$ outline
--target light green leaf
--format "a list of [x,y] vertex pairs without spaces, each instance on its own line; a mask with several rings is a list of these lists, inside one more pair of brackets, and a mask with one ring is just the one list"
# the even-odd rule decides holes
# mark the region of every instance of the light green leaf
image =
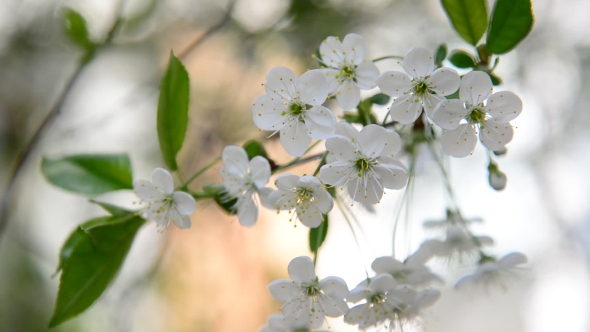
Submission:
[[93,219],[80,226],[70,237],[66,242],[60,256],[62,271],[54,315],[49,323],[49,327],[54,327],[83,312],[95,302],[111,282],[117,273],[129,249],[138,230],[146,222],[141,218],[131,214],[125,217],[110,217]]
[[460,50],[454,50],[451,54],[449,58],[449,61],[455,66],[459,68],[474,68],[476,65],[475,61],[472,55],[464,51]]
[[117,190],[126,189],[132,189],[132,173],[129,157],[125,154],[117,155],[76,155],[59,158],[52,158],[44,157],[42,161],[42,171],[44,175],[49,182],[66,190],[89,196],[98,195]]
[[106,211],[112,216],[118,217],[125,216],[131,213],[134,213],[134,211],[127,210],[121,207],[113,205],[108,203],[95,201],[96,200],[90,200],[90,202],[98,205],[104,209]]
[[255,140],[250,140],[245,143],[244,143],[243,147],[247,154],[250,160],[255,157],[258,156],[264,157],[265,159],[269,159],[266,151],[263,145],[259,142]]
[[492,15],[487,37],[487,46],[489,51],[494,54],[504,54],[511,50],[522,40],[527,36],[533,27],[534,19],[531,0],[498,0],[495,5]]
[[173,171],[179,169],[176,160],[176,156],[183,144],[187,130],[188,120],[189,92],[189,77],[185,68],[178,58],[171,52],[167,70],[161,82],[157,116],[157,128],[160,145],[164,160],[169,168]]
[[436,52],[435,59],[435,64],[439,67],[443,66],[442,65],[442,62],[446,59],[448,51],[447,49],[447,45],[445,44],[441,44],[438,48]]
[[311,228],[309,234],[309,243],[310,251],[317,254],[318,249],[320,248],[324,241],[326,237],[328,229],[329,223],[329,219],[327,214],[323,215],[324,221],[316,228]]
[[464,40],[475,46],[481,38],[486,30],[488,21],[487,13],[486,0],[441,0],[441,3],[455,29]]
[[64,16],[64,29],[67,36],[75,43],[79,46],[86,50],[90,50],[94,48],[95,45],[90,41],[87,27],[86,22],[83,16],[74,10],[68,9]]
[[373,104],[382,105],[389,103],[390,99],[390,97],[389,96],[382,93],[378,93],[370,97],[370,99]]

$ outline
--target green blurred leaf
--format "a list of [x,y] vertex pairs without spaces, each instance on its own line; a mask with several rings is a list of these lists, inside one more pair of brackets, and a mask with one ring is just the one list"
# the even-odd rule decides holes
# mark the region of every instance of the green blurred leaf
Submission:
[[448,51],[447,49],[447,45],[445,44],[441,44],[438,48],[436,52],[435,58],[435,62],[438,68],[442,66],[442,62],[446,59]]
[[48,181],[53,184],[67,190],[77,193],[87,195],[98,195],[117,190],[126,189],[130,189],[133,187],[130,160],[126,154],[120,154],[118,155],[75,155],[62,158],[52,158],[44,157],[42,161],[42,171]]
[[265,159],[269,159],[266,151],[263,145],[259,142],[255,140],[248,140],[243,146],[243,147],[247,154],[250,160],[255,157],[258,156],[264,157]]
[[90,50],[94,48],[95,45],[90,41],[87,26],[84,17],[73,9],[68,9],[64,16],[64,30],[67,36],[76,44],[86,50]]
[[329,223],[329,219],[327,214],[323,214],[324,220],[318,227],[314,228],[310,228],[309,237],[309,243],[310,251],[317,254],[318,249],[319,249],[325,240],[327,234]]
[[[138,230],[144,223],[144,219],[131,214],[126,217],[112,217],[104,219],[99,223],[85,229],[84,226],[95,219],[81,225],[67,241],[62,251],[60,258],[64,259],[54,315],[49,323],[49,327],[54,327],[83,312],[95,302],[111,282],[117,273],[129,249]],[[67,254],[64,255],[64,248]]]
[[134,211],[127,210],[121,207],[117,206],[107,203],[90,200],[90,202],[98,205],[101,207],[111,215],[120,217],[121,216],[125,216],[131,213],[134,213]]
[[485,0],[441,0],[441,3],[455,29],[464,40],[475,46],[481,38],[486,30],[488,21],[486,2]]
[[369,98],[370,100],[373,104],[381,105],[385,105],[390,102],[390,98],[389,96],[382,93],[379,93]]
[[218,205],[222,209],[230,215],[236,215],[235,211],[233,208],[237,202],[237,198],[232,198],[234,199],[229,198],[227,194],[224,186],[219,184],[208,184],[203,187],[203,192],[202,197],[198,198],[208,197],[212,198]]
[[167,70],[161,82],[157,116],[157,126],[159,141],[164,160],[169,168],[173,171],[179,169],[176,160],[176,156],[183,144],[187,129],[188,121],[189,91],[189,77],[187,72],[180,60],[171,52]]
[[502,84],[502,82],[501,78],[500,78],[491,72],[487,72],[490,77],[491,80],[494,86],[496,86]]
[[445,96],[446,99],[459,99],[459,90],[457,90],[457,91],[450,95]]
[[449,58],[449,61],[455,66],[459,68],[474,68],[476,65],[474,58],[472,55],[464,51],[460,50],[454,50],[451,54]]
[[504,54],[511,50],[521,41],[527,36],[533,27],[534,19],[531,0],[498,0],[495,5],[492,15],[487,37],[487,46],[489,51],[494,54]]

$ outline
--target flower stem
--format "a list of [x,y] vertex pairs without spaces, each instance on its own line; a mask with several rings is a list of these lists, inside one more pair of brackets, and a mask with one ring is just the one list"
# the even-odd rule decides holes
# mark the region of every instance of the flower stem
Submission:
[[376,62],[388,59],[394,59],[401,60],[405,59],[401,56],[389,55],[391,56],[385,56],[377,58],[372,60],[372,62]]
[[[322,154],[323,153],[319,153],[305,158],[297,157],[292,160],[284,165],[280,165],[272,171],[272,174],[282,171],[288,168],[314,160],[318,158],[321,158]],[[313,144],[309,147],[305,153],[307,153],[310,151],[322,141],[317,140],[314,144]]]
[[221,160],[221,157],[217,157],[202,168],[198,171],[190,178],[180,186],[178,188],[179,190],[186,191],[188,190],[188,185],[198,177],[208,170],[208,169]]
[[322,157],[316,169],[313,174],[314,177],[318,174],[321,168],[325,161],[328,154],[328,151],[326,151],[322,156]]

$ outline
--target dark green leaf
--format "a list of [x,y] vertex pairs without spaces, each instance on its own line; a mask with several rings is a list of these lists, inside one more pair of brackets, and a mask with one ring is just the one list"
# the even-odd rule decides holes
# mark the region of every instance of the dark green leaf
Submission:
[[42,171],[48,181],[53,184],[67,190],[77,193],[87,195],[98,195],[117,190],[133,188],[132,179],[132,173],[129,158],[125,153],[118,155],[75,155],[62,158],[50,158],[44,157],[42,161]]
[[90,41],[87,27],[85,19],[77,12],[71,9],[68,9],[64,17],[64,29],[67,36],[75,43],[79,46],[86,50],[91,50],[95,45]]
[[243,147],[247,154],[249,159],[251,159],[257,156],[261,156],[265,158],[265,159],[269,159],[266,151],[263,145],[259,142],[255,140],[251,140],[246,142],[243,146]]
[[222,209],[231,215],[234,215],[235,213],[234,207],[237,202],[237,198],[229,198],[223,185],[217,184],[208,184],[203,187],[203,193],[201,198],[205,197],[209,197],[213,199],[218,205]]
[[328,215],[323,215],[324,220],[319,226],[315,228],[311,228],[309,234],[309,247],[312,252],[317,254],[318,249],[320,248],[324,241],[326,237],[328,229],[329,220]]
[[442,66],[442,62],[446,59],[447,53],[447,48],[446,44],[441,44],[438,48],[436,52],[435,58],[435,62],[438,68]]
[[390,102],[390,98],[389,96],[382,93],[378,93],[378,94],[372,96],[370,99],[373,104],[381,105],[385,105]]
[[112,281],[119,269],[129,249],[138,230],[145,223],[142,218],[131,215],[125,217],[113,217],[105,219],[102,223],[85,229],[81,226],[66,242],[70,251],[63,262],[62,270],[54,315],[49,323],[49,327],[54,327],[83,312],[94,303]]
[[475,61],[472,55],[464,51],[460,50],[454,50],[451,54],[449,58],[449,61],[455,66],[459,68],[474,68],[476,65]]
[[533,27],[534,19],[531,0],[498,0],[495,5],[492,15],[487,37],[487,46],[490,52],[494,54],[504,54],[512,49],[522,40],[526,37]]
[[176,160],[176,156],[183,144],[188,124],[189,88],[189,77],[187,72],[180,60],[171,52],[167,70],[161,82],[157,116],[157,126],[159,141],[163,157],[168,167],[172,170],[177,170],[178,166]]
[[487,26],[487,9],[485,0],[441,0],[442,5],[455,29],[464,40],[475,46],[481,38],[486,30]]
[[450,95],[445,96],[446,99],[459,99],[459,90],[457,90],[457,91]]

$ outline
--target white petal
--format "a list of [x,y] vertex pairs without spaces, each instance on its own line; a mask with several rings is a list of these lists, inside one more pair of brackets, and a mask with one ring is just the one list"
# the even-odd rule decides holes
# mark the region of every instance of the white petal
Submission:
[[307,128],[305,124],[298,120],[292,120],[283,127],[280,132],[280,140],[284,148],[289,155],[296,157],[301,157],[305,153],[311,142],[311,138],[307,135]]
[[345,110],[350,110],[356,108],[360,101],[360,91],[357,85],[353,81],[349,79],[349,80],[344,81],[336,93],[336,98],[340,106]]
[[338,122],[336,131],[335,133],[339,135],[344,136],[348,138],[353,142],[357,139],[358,133],[359,131],[355,128],[349,123],[344,121],[340,121],[342,122]]
[[317,204],[319,209],[321,213],[327,214],[329,212],[333,209],[334,204],[332,196],[328,193],[328,191],[322,188],[319,189],[314,191],[314,196],[317,198],[318,202]]
[[248,194],[239,198],[237,204],[237,210],[238,208],[237,214],[241,225],[248,227],[252,227],[256,223],[258,216],[258,207],[254,201],[252,194]]
[[320,170],[319,177],[322,182],[334,186],[343,186],[349,181],[349,177],[351,172],[352,166],[345,164],[341,162],[329,164],[323,166]]
[[350,292],[346,299],[347,299],[348,302],[355,303],[367,298],[370,296],[374,295],[374,292],[367,286],[358,286],[351,290]]
[[177,227],[181,229],[189,229],[192,227],[192,223],[189,215],[181,215],[181,214],[177,212],[176,211],[173,219],[172,219]]
[[249,161],[247,154],[243,148],[235,145],[230,145],[225,147],[222,151],[221,158],[227,172],[235,172],[239,174],[243,175],[247,174]]
[[387,274],[381,274],[372,279],[369,285],[369,288],[375,293],[386,293],[391,290],[395,288],[396,288],[397,284],[393,277],[391,275]]
[[152,183],[156,189],[160,190],[165,194],[169,195],[173,193],[174,189],[174,181],[170,172],[162,168],[156,168],[152,173],[151,177],[152,179]]
[[365,54],[365,42],[363,37],[357,34],[351,33],[346,35],[342,43],[342,49],[345,53],[344,58],[347,64],[360,64],[363,62]]
[[162,200],[162,192],[154,187],[154,186],[150,181],[144,180],[136,180],[134,183],[134,191],[137,196],[142,200],[149,203],[158,200]]
[[406,74],[402,72],[396,71],[389,71],[382,73],[378,80],[378,85],[382,92],[392,97],[398,97],[404,95],[404,93],[410,91],[412,86],[411,77]]
[[263,95],[254,100],[252,108],[253,120],[257,127],[263,130],[271,130],[275,131],[281,128],[285,120],[285,116],[281,114],[287,110],[287,106],[282,103],[272,99],[267,95]]
[[378,125],[372,124],[365,127],[359,132],[358,136],[357,141],[361,148],[362,153],[367,157],[372,158],[378,158],[382,153],[386,147],[387,141],[387,130]]
[[460,76],[455,70],[450,68],[443,67],[434,71],[430,78],[431,85],[429,85],[430,89],[435,91],[438,95],[445,96],[449,95],[457,91],[460,85]]
[[334,37],[330,36],[320,44],[320,54],[325,65],[331,67],[335,68],[339,68],[343,64],[344,58],[342,46],[342,43]]
[[283,302],[287,302],[296,297],[301,293],[302,289],[299,285],[297,285],[294,281],[285,279],[279,279],[272,282],[268,285],[268,289],[270,292],[272,297],[278,301]]
[[434,110],[437,108],[440,103],[444,102],[445,98],[439,95],[432,94],[428,94],[423,96],[422,96],[421,100],[423,104],[423,106],[427,114],[428,118],[432,119]]
[[440,103],[433,113],[432,121],[437,124],[441,128],[449,130],[453,130],[457,128],[462,120],[467,116],[468,110],[465,108],[464,101],[454,99],[452,100],[446,100]]
[[270,165],[267,159],[263,157],[259,156],[255,156],[249,163],[249,168],[251,172],[250,177],[256,187],[259,189],[263,188],[268,182],[270,178],[271,172]]
[[390,256],[382,256],[384,257],[379,257],[375,259],[371,265],[371,268],[378,274],[393,274],[405,268],[404,264]]
[[260,188],[258,191],[259,198],[260,200],[260,204],[266,208],[271,209],[275,209],[276,207],[276,201],[275,203],[271,203],[269,199],[270,194],[276,191],[271,188],[267,187],[263,187],[265,188]]
[[278,210],[282,209],[282,208],[279,202],[281,198],[283,198],[286,194],[284,191],[280,190],[275,190],[271,192],[270,192],[267,198],[270,208],[275,208]]
[[465,276],[459,280],[457,282],[454,287],[455,289],[460,290],[469,288],[476,283],[476,280],[474,276],[472,275],[469,275]]
[[304,226],[311,228],[316,228],[322,224],[323,218],[322,214],[319,211],[315,203],[310,203],[306,210],[302,210],[302,208],[297,206],[296,211],[298,215],[298,218]]
[[386,163],[382,163],[378,166],[374,166],[373,170],[379,177],[379,181],[384,188],[393,189],[399,190],[405,187],[407,183],[408,179],[408,172],[405,166],[400,162],[396,160],[391,160]]
[[397,288],[388,294],[388,297],[395,301],[396,300],[397,300],[402,303],[411,305],[415,303],[418,298],[418,294],[417,292],[414,288],[407,286],[398,286]]
[[394,157],[395,156],[401,151],[402,147],[402,142],[400,136],[395,131],[391,130],[387,130],[387,145],[383,152],[382,151],[382,156]]
[[309,284],[315,280],[316,276],[314,264],[310,257],[304,256],[294,258],[289,264],[288,267],[288,272],[291,279],[297,283],[302,284]]
[[327,97],[329,92],[329,84],[324,74],[319,70],[312,70],[305,73],[296,81],[295,85],[300,99],[304,104],[317,105],[323,104]]
[[390,114],[393,121],[397,121],[402,124],[410,124],[414,122],[420,115],[422,111],[422,106],[421,102],[415,102],[415,96],[411,94],[406,94],[408,95],[401,96],[394,100],[390,108]]
[[339,75],[340,71],[339,69],[329,68],[322,68],[324,69],[320,69],[320,70],[324,75],[328,82],[329,90],[329,94],[331,95],[335,94],[338,89],[340,88],[341,84],[341,83],[336,76]]
[[492,151],[499,150],[512,140],[514,132],[512,126],[508,123],[506,124],[497,122],[491,119],[490,119],[483,122],[480,127],[480,139],[483,144],[488,150]]
[[267,73],[265,84],[264,84],[267,95],[279,102],[289,102],[296,95],[295,82],[297,80],[297,76],[288,68],[282,66],[271,68],[271,70]]
[[323,106],[315,106],[305,112],[305,125],[307,126],[308,134],[311,138],[316,139],[326,139],[333,135],[336,129],[336,117],[330,110]]
[[327,150],[339,161],[347,161],[356,159],[356,148],[352,141],[345,137],[341,136],[334,136],[334,137],[327,139],[325,145]]
[[[373,175],[369,175],[367,179],[363,179],[358,177],[359,176],[353,173],[352,178],[348,183],[347,187],[349,194],[353,200],[363,203],[370,204],[375,204],[379,202],[383,195],[383,187]],[[364,184],[365,180],[366,182],[366,187]]]
[[419,77],[423,77],[431,74],[434,69],[434,62],[432,54],[428,49],[421,47],[414,47],[407,52],[404,58],[403,62],[403,66],[407,73],[411,76],[415,78]]
[[481,103],[492,93],[493,87],[491,80],[488,74],[484,72],[480,71],[472,71],[463,76],[461,81],[460,90],[460,100],[467,101],[474,105],[477,105]]
[[428,289],[421,291],[419,295],[419,299],[416,301],[415,306],[421,309],[427,308],[432,306],[433,305],[437,302],[441,295],[440,291],[435,289]]
[[474,128],[471,124],[460,124],[455,130],[449,130],[444,133],[441,139],[442,148],[445,154],[455,157],[464,157],[470,154],[474,149],[477,142],[477,135]]
[[300,177],[292,174],[286,173],[287,174],[282,174],[277,177],[275,181],[275,185],[278,189],[283,190],[289,192],[293,190],[295,188],[299,186],[299,181]]
[[377,87],[377,79],[379,78],[380,72],[376,65],[372,61],[368,61],[356,67],[354,76],[355,76],[358,87],[362,89],[371,89]]
[[341,300],[347,297],[349,293],[348,287],[345,281],[339,277],[335,277],[331,276],[323,279],[319,284],[319,287],[327,294],[333,295],[337,298],[341,299]]
[[514,252],[509,254],[508,254],[503,257],[498,261],[498,265],[505,268],[511,268],[518,265],[524,264],[528,261],[527,257],[523,254],[518,252]]
[[314,191],[320,189],[324,189],[323,188],[320,181],[314,176],[313,176],[305,175],[307,176],[302,176],[298,181],[297,187],[304,187],[309,188]]
[[326,295],[321,295],[317,298],[319,305],[323,308],[323,312],[326,316],[331,317],[337,317],[341,316],[345,314],[349,311],[348,305],[340,298],[335,298],[334,296]]
[[497,122],[502,123],[506,123],[516,118],[521,113],[523,105],[521,99],[515,94],[511,92],[507,91],[498,92],[489,97],[487,101],[487,106],[488,112],[493,118]]
[[178,212],[182,215],[190,215],[196,211],[197,204],[194,198],[189,194],[185,192],[177,191],[172,194],[172,198],[175,206]]
[[288,328],[286,324],[286,320],[284,316],[282,315],[274,315],[269,318],[268,323],[269,332],[283,332]]

